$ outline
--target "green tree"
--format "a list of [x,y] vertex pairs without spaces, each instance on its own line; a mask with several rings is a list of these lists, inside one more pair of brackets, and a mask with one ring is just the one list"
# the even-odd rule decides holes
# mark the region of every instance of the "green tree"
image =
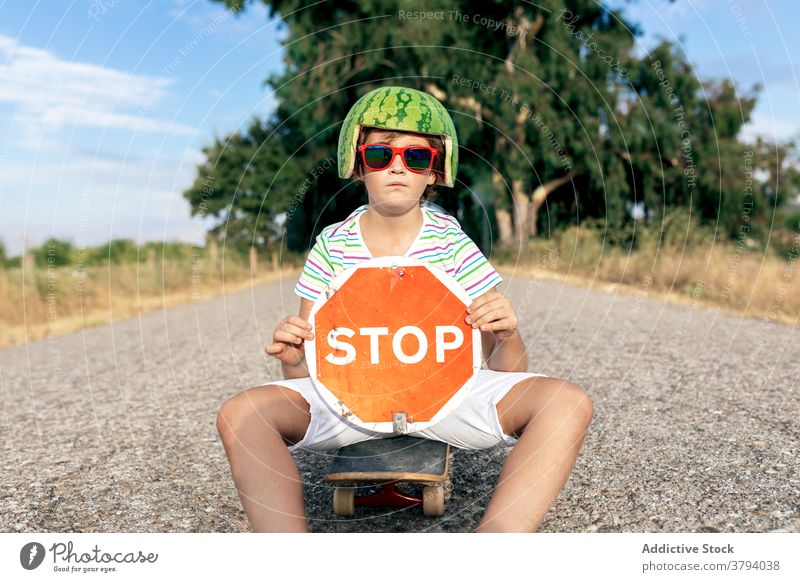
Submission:
[[[643,203],[651,220],[662,220],[672,207],[684,207],[692,211],[700,223],[722,226],[722,232],[732,232],[737,229],[743,213],[751,201],[745,199],[745,181],[749,147],[737,139],[743,126],[749,121],[759,88],[756,84],[747,94],[740,94],[730,80],[702,81],[684,55],[671,43],[663,42],[631,67],[631,90],[622,106],[628,112],[621,120],[621,131],[614,146],[627,162],[632,189],[629,201]],[[763,191],[756,187],[751,198],[763,200]]]
[[[460,136],[460,182],[455,189],[441,188],[436,202],[457,216],[468,233],[486,248],[491,241],[483,231],[487,216],[496,222],[499,243],[524,255],[529,237],[569,221],[592,217],[604,219],[612,242],[624,242],[633,206],[642,205],[651,221],[664,216],[666,208],[689,207],[701,221],[733,230],[745,207],[742,168],[746,147],[735,139],[755,105],[757,88],[742,96],[730,81],[703,82],[686,57],[665,41],[641,59],[631,51],[639,30],[619,13],[593,0],[525,2],[496,0],[475,5],[462,0],[445,0],[434,7],[425,1],[374,0],[310,3],[296,0],[262,0],[272,16],[280,15],[289,31],[284,43],[286,70],[267,79],[278,105],[273,116],[209,145],[194,185],[185,194],[195,215],[216,217],[212,233],[223,241],[241,246],[273,244],[276,221],[285,213],[290,248],[305,248],[322,226],[344,217],[364,196],[361,187],[342,183],[336,176],[335,154],[340,124],[352,104],[367,91],[386,84],[403,84],[432,93],[450,110]],[[252,0],[217,0],[240,14]],[[441,17],[421,19],[414,12],[433,10]],[[762,201],[767,194],[760,186],[755,197]]]
[[210,233],[220,241],[241,249],[254,245],[268,246],[275,241],[274,222],[278,216],[292,209],[293,198],[302,186],[305,179],[303,173],[310,162],[302,149],[292,149],[293,142],[297,142],[301,136],[294,135],[274,120],[265,122],[254,120],[246,131],[232,134],[223,139],[217,138],[212,145],[204,148],[205,162],[200,166],[193,186],[184,193],[191,206],[191,215],[202,218],[213,217],[217,220]]
[[[206,199],[206,209],[221,220],[214,229],[228,238],[237,236],[259,244],[271,217],[287,211],[289,232],[300,232],[302,245],[326,223],[344,216],[363,195],[360,188],[341,187],[334,164],[323,164],[335,152],[340,124],[351,105],[366,91],[385,84],[404,84],[433,93],[451,110],[461,143],[461,184],[454,190],[442,189],[437,202],[458,216],[470,234],[482,241],[476,227],[482,223],[483,203],[488,203],[498,223],[500,243],[525,249],[532,220],[529,210],[532,199],[541,200],[580,172],[605,175],[604,183],[617,174],[611,160],[594,163],[599,113],[615,102],[621,65],[633,44],[633,28],[617,14],[590,0],[571,3],[570,13],[563,1],[482,3],[478,14],[473,3],[455,0],[442,2],[434,8],[444,17],[431,22],[406,15],[431,9],[429,3],[418,1],[308,3],[265,0],[272,15],[280,14],[288,27],[285,72],[268,78],[279,104],[273,119],[215,143],[206,153],[207,161],[199,170],[198,179],[186,195],[195,213],[201,212],[202,192],[212,174],[214,210]],[[602,49],[616,64],[614,68],[586,48],[587,43]],[[223,2],[233,10],[243,11],[248,2],[229,0]],[[251,180],[253,164],[263,173],[256,181]],[[582,37],[581,29],[591,30],[591,37]],[[288,212],[293,204],[303,212]]]
[[70,241],[62,240],[55,238],[49,238],[39,246],[32,249],[35,265],[40,268],[63,266],[73,264],[75,256],[75,249],[73,245]]

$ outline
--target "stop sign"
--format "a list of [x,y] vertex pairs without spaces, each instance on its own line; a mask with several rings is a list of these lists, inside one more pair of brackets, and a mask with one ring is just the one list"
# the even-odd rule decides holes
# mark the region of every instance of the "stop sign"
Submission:
[[[320,396],[335,413],[353,424],[379,432],[412,432],[423,429],[439,421],[461,402],[473,384],[481,364],[480,331],[465,323],[466,308],[472,301],[455,280],[437,267],[406,257],[380,257],[362,262],[340,274],[314,304],[309,319],[314,329],[314,339],[305,342],[306,359],[310,375]],[[402,429],[398,429],[397,418],[403,418]]]

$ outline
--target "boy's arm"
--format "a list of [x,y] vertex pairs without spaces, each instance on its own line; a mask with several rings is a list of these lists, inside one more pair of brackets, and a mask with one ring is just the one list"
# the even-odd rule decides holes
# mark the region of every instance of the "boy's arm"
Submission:
[[[291,346],[288,349],[297,350],[300,358],[300,363],[296,365],[292,365],[282,362],[282,371],[285,379],[304,378],[310,376],[307,366],[303,344],[298,348]],[[301,303],[299,313],[300,318],[307,321],[313,306],[313,302],[305,298],[301,298]]]
[[484,356],[489,370],[508,372],[528,372],[528,354],[518,330],[515,330],[512,335],[504,339],[497,339],[492,331],[481,331]]
[[495,371],[514,372],[526,372],[528,368],[528,354],[517,328],[517,319],[510,301],[500,292],[495,288],[482,295],[471,304],[468,316],[473,327],[477,324],[484,324],[488,326],[488,330],[481,330],[483,353],[487,368]]

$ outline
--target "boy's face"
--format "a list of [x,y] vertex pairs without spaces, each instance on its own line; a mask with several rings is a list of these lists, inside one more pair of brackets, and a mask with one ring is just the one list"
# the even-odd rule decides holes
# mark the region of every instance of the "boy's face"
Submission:
[[[388,167],[381,170],[372,170],[364,167],[364,173],[359,179],[363,179],[368,192],[370,206],[379,206],[385,210],[401,213],[419,205],[419,201],[427,185],[432,185],[436,179],[435,174],[430,170],[424,173],[411,172],[405,166],[399,155],[395,157]],[[381,144],[402,147],[416,145],[431,146],[425,138],[418,135],[404,133],[391,139],[388,132],[377,130],[369,130],[366,139],[366,144]]]

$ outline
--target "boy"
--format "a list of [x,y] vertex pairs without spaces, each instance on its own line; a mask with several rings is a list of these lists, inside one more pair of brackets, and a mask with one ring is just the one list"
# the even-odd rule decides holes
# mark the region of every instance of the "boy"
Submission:
[[510,301],[495,288],[502,279],[452,217],[425,203],[429,187],[438,182],[450,187],[455,183],[458,143],[453,123],[444,107],[430,94],[403,87],[385,87],[369,92],[356,102],[343,123],[339,139],[339,175],[364,181],[370,203],[355,210],[345,221],[324,228],[313,247],[295,291],[302,299],[298,316],[285,317],[277,326],[266,352],[281,361],[285,380],[246,390],[224,403],[216,421],[231,467],[233,478],[253,531],[307,531],[301,480],[290,451],[299,448],[326,450],[381,436],[346,424],[327,409],[314,390],[305,361],[303,342],[314,337],[308,318],[315,299],[339,272],[369,257],[406,255],[430,262],[453,276],[473,299],[465,322],[480,329],[487,369],[481,369],[468,398],[441,422],[414,435],[445,441],[462,448],[487,448],[501,443],[515,444],[499,474],[498,486],[476,531],[536,531],[570,474],[593,413],[591,401],[582,388],[562,380],[527,372],[527,353],[517,329],[517,319]]

